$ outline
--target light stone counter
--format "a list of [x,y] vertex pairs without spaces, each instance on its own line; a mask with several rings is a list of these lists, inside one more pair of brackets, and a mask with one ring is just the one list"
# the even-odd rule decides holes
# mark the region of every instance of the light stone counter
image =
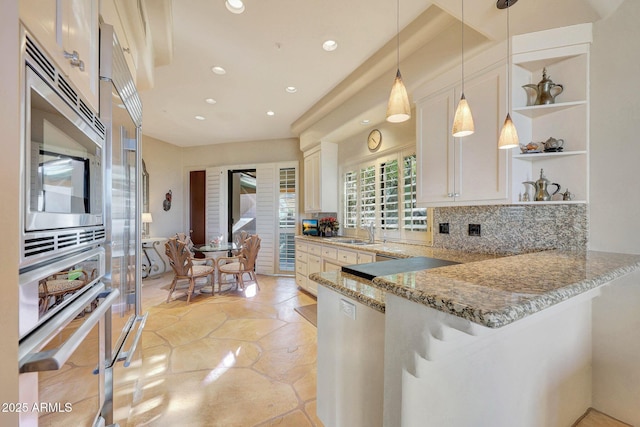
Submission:
[[343,247],[360,251],[370,252],[396,258],[405,258],[421,256],[459,262],[463,263],[483,260],[497,258],[504,256],[499,254],[475,253],[464,251],[430,247],[422,245],[399,243],[386,242],[386,243],[379,242],[372,244],[357,245],[339,242],[337,238],[327,238],[308,236],[296,236],[296,240],[312,243]]
[[[546,251],[505,257],[485,259],[481,261],[470,261],[462,264],[420,271],[377,277],[371,282],[339,272],[315,273],[310,278],[341,293],[355,298],[379,311],[384,311],[385,297],[383,293],[377,294],[372,288],[378,288],[404,298],[491,328],[501,327],[604,284],[633,271],[640,269],[640,255],[620,254],[590,251],[578,252]],[[455,251],[438,250],[434,250],[434,255],[420,255],[461,261],[463,258],[455,258]],[[447,253],[435,255],[440,251]]]

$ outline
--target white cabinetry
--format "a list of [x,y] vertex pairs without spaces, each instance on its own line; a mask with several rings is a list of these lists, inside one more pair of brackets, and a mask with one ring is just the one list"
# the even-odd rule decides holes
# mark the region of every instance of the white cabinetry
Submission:
[[295,246],[296,250],[296,283],[299,287],[312,294],[317,296],[317,283],[307,277],[313,273],[331,271],[339,271],[343,265],[348,265],[375,262],[375,252],[359,251],[329,244],[324,244],[301,241],[297,241]]
[[320,145],[304,153],[304,208],[306,213],[319,212],[337,212],[338,199],[337,182],[337,145],[333,143],[321,142]]
[[20,16],[23,23],[29,31],[46,51],[94,109],[98,111],[98,24],[99,4],[98,0],[64,0],[52,1],[30,0],[20,0]]
[[[563,152],[522,154],[520,149],[513,149],[512,191],[511,200],[518,203],[520,195],[527,191],[533,197],[533,190],[522,182],[538,179],[542,168],[547,179],[561,185],[563,192],[568,189],[574,196],[573,202],[588,202],[589,100],[589,54],[591,39],[591,23],[521,35],[513,38],[512,74],[512,117],[517,128],[521,144],[532,142],[543,142],[551,137],[564,140]],[[554,104],[528,106],[526,94],[522,86],[526,84],[537,84],[542,78],[544,68],[554,83],[563,85],[564,91],[556,97]],[[529,202],[534,203],[554,203],[550,202]]]
[[508,201],[508,154],[496,148],[499,134],[506,111],[505,107],[506,95],[506,64],[495,66],[468,80],[465,84],[465,95],[469,102],[474,116],[475,134],[462,138],[454,138],[451,134],[451,127],[456,106],[460,96],[460,87],[457,86],[428,95],[417,103],[417,117],[418,203],[424,206],[440,206],[462,202],[466,204],[489,203],[504,203]]

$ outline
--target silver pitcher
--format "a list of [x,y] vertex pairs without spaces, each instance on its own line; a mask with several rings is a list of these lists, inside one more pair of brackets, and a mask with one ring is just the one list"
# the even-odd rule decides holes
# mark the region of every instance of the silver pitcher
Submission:
[[538,105],[551,104],[555,103],[555,98],[563,92],[563,85],[554,83],[548,76],[545,67],[543,70],[543,79],[537,84],[527,84],[522,86],[527,93],[528,98],[527,105]]
[[[526,181],[522,184],[529,184],[533,186],[534,190],[534,201],[547,201],[551,200],[552,196],[558,193],[561,188],[559,184],[550,182],[549,180],[545,178],[543,172],[541,168],[540,177],[537,181]],[[550,195],[547,189],[549,185],[556,186],[555,191]]]

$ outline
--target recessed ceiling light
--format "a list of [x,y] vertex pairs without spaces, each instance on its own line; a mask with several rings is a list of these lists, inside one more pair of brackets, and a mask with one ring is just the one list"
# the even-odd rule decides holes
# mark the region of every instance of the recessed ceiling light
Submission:
[[275,112],[270,110],[269,112],[268,110],[266,114],[269,116],[274,116],[275,114]]
[[209,98],[205,99],[205,102],[212,105],[217,103],[218,102],[214,99],[212,98]]
[[322,46],[324,50],[330,52],[330,51],[334,51],[337,47],[337,42],[333,40],[326,40],[323,44]]
[[240,0],[226,0],[225,3],[226,8],[231,12],[235,14],[240,14],[244,12],[245,8],[244,3]]
[[197,120],[200,120],[201,121],[205,120],[205,117],[200,115],[196,115],[194,118]]
[[370,120],[369,119],[365,119],[360,122],[362,125],[366,125],[370,123]]
[[222,75],[226,74],[226,70],[223,67],[219,66],[215,66],[211,68],[212,72],[216,73],[214,74]]
[[285,88],[286,92],[291,93],[295,93],[297,92],[297,88],[292,86],[289,86]]

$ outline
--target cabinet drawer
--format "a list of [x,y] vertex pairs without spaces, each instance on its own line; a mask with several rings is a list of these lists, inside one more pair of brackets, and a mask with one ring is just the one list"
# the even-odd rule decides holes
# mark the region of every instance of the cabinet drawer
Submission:
[[325,272],[334,271],[339,271],[341,270],[341,266],[338,264],[337,264],[330,262],[325,261],[324,264],[324,270]]
[[324,259],[328,259],[337,260],[338,256],[338,252],[337,248],[333,247],[324,246],[323,248],[322,246],[322,256]]
[[308,266],[307,268],[307,263],[297,261],[296,264],[296,273],[298,274],[305,275],[306,277]]
[[338,261],[342,263],[343,264],[357,264],[358,260],[358,256],[357,252],[346,250],[342,249],[338,250]]
[[375,261],[375,254],[368,252],[359,252],[358,257],[358,263],[360,264],[367,263],[371,263]]
[[322,254],[322,246],[313,244],[310,244],[309,243],[307,252],[310,254],[317,256],[321,256]]
[[308,256],[307,271],[307,275],[309,275],[313,273],[318,273],[322,271],[322,261],[320,257],[310,255]]
[[301,252],[308,252],[308,244],[306,243],[300,242],[296,242],[295,247],[296,253]]
[[309,255],[305,252],[298,251],[296,248],[296,261],[299,262],[307,262],[307,255]]
[[300,288],[306,289],[307,285],[307,280],[306,276],[305,276],[298,274],[296,276],[296,282],[297,286],[302,287]]
[[315,296],[317,296],[317,283],[312,280],[307,280],[307,285],[306,290]]

